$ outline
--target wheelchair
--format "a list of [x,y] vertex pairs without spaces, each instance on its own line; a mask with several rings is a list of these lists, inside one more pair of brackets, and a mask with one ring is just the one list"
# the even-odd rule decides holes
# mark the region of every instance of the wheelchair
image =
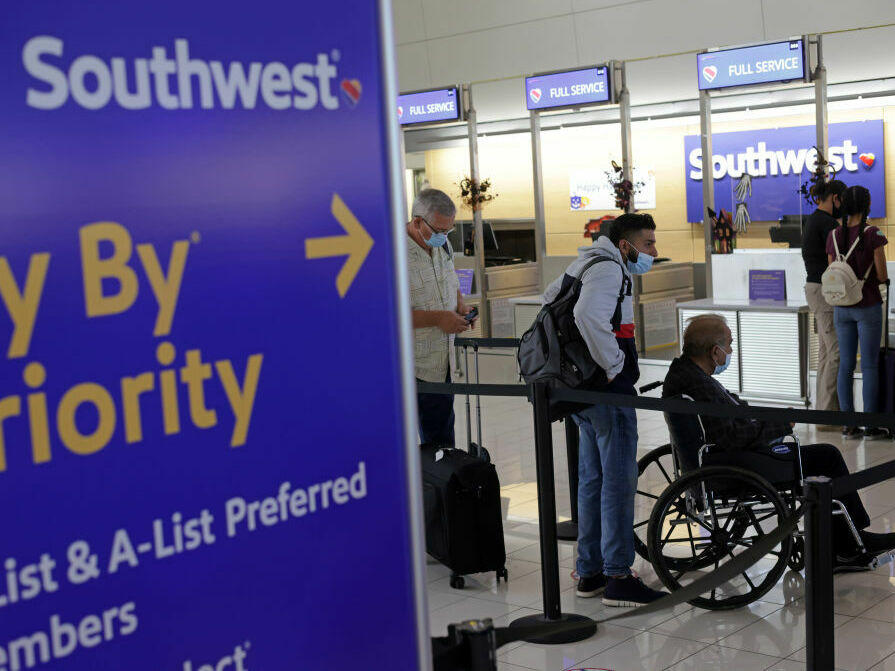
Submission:
[[[772,531],[795,512],[803,478],[800,443],[795,435],[787,435],[774,445],[774,451],[793,452],[795,458],[770,464],[769,460],[757,460],[747,452],[724,453],[718,446],[706,443],[702,422],[698,415],[664,413],[672,442],[654,449],[638,461],[638,482],[635,503],[634,537],[636,553],[651,563],[662,583],[671,591],[684,587],[746,551],[762,536]],[[798,530],[779,544],[767,555],[736,578],[691,601],[691,605],[710,610],[734,609],[756,601],[774,588],[787,568],[800,572],[805,566],[803,531]],[[843,515],[860,551],[865,551],[861,537],[841,502],[833,500],[834,515]],[[693,401],[685,395],[679,399]]]

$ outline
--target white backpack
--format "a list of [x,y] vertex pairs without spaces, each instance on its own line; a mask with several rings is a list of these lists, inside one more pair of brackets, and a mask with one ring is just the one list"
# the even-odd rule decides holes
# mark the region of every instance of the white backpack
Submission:
[[860,240],[860,235],[855,241],[844,257],[839,250],[835,228],[832,234],[837,259],[831,262],[821,278],[822,294],[828,304],[834,306],[852,306],[861,301],[863,296],[863,286],[873,267],[872,262],[862,279],[858,279],[853,269],[846,261],[854,250]]

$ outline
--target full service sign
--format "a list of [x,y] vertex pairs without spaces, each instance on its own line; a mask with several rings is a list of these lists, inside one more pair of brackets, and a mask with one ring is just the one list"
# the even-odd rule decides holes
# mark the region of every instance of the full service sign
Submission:
[[804,41],[800,39],[775,43],[703,53],[697,54],[698,81],[700,90],[707,90],[803,79],[805,75],[804,50]]
[[531,110],[609,102],[611,98],[610,80],[607,66],[527,77],[525,81],[527,109]]
[[[175,671],[382,668],[417,668],[418,654],[396,309],[394,231],[384,127],[394,121],[383,91],[378,3],[337,0],[314,6],[261,0],[249,15],[221,12],[217,3],[84,3],[64,12],[56,3],[28,0],[10,6],[0,39],[0,203],[0,506],[4,510],[0,556],[0,669]],[[376,634],[346,638],[376,621]]]
[[[776,221],[780,216],[814,209],[797,190],[809,179],[816,167],[815,126],[794,127],[713,134],[713,170],[716,208],[733,212],[737,202],[744,202],[753,221]],[[830,124],[828,158],[839,179],[850,185],[862,185],[870,190],[872,199],[870,218],[886,217],[885,163],[883,125],[882,120]],[[703,219],[701,148],[699,135],[685,136],[685,166],[688,221],[699,222]]]
[[460,118],[458,89],[450,88],[398,95],[397,116],[401,125],[447,121],[455,121]]

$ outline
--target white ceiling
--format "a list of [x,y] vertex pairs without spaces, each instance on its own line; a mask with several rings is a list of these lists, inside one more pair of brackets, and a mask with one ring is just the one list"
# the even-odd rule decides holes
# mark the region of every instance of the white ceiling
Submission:
[[[890,47],[895,41],[895,19],[895,0],[631,0],[393,0],[400,89],[405,91],[468,82],[483,82],[474,87],[476,108],[481,121],[525,116],[521,75],[625,59],[633,104],[696,98],[694,52],[710,47],[759,42],[812,32],[825,32],[824,53],[830,83],[895,76],[895,58]],[[839,31],[876,26],[886,27],[850,32]]]

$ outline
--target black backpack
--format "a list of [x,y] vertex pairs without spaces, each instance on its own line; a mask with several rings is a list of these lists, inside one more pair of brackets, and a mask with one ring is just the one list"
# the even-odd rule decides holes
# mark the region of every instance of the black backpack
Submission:
[[[546,382],[553,387],[564,387],[574,389],[599,389],[608,383],[606,372],[594,361],[574,319],[574,309],[582,289],[582,279],[586,271],[596,264],[607,261],[621,264],[609,257],[601,256],[589,261],[576,276],[565,274],[561,289],[556,298],[541,309],[533,324],[522,336],[518,352],[518,360],[521,374],[526,383]],[[621,322],[622,306],[625,297],[631,295],[631,279],[623,272],[616,308],[610,323],[614,332],[619,330]],[[573,404],[558,404],[551,402],[551,419],[559,419],[584,406]]]

